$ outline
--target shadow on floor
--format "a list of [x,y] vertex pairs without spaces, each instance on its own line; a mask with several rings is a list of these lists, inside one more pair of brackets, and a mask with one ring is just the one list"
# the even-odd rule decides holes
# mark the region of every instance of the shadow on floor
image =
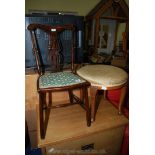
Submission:
[[31,149],[31,145],[29,143],[28,145],[25,149],[25,155],[42,155],[41,150],[42,149],[37,148],[39,149]]
[[37,148],[39,149],[32,149],[31,146],[29,138],[28,132],[26,132],[25,141],[25,155],[42,155],[41,150],[41,149]]

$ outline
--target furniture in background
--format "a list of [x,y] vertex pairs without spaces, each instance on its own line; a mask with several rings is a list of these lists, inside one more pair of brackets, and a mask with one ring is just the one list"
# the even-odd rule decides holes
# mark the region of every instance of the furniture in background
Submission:
[[[81,105],[86,111],[86,114],[87,126],[91,126],[91,117],[89,104],[88,99],[88,94],[87,89],[90,84],[89,82],[80,77],[74,73],[74,59],[75,37],[75,28],[73,25],[53,26],[38,24],[33,23],[35,24],[30,24],[27,28],[30,32],[30,34],[32,42],[32,49],[34,53],[37,67],[37,69],[39,76],[37,82],[37,89],[39,96],[39,101],[40,135],[43,140],[44,139],[46,134],[46,130],[48,122],[49,117],[48,119],[49,114],[47,110],[51,108],[57,108],[64,107],[76,104],[77,103]],[[64,30],[70,31],[70,35],[71,39],[70,38],[71,43],[70,52],[68,48],[67,51],[70,54],[71,64],[69,67],[70,70],[71,68],[71,72],[67,71],[63,71],[63,65],[64,60],[63,55],[63,50],[66,50],[61,43],[60,36]],[[51,64],[51,68],[45,69],[47,68],[43,68],[43,64],[40,50],[39,45],[42,43],[38,41],[38,36],[37,38],[38,32],[40,35],[40,31],[41,31],[45,32],[42,34],[47,36],[46,37],[48,41],[47,47],[43,48],[45,53],[47,50],[48,60]],[[60,104],[56,106],[52,106],[52,93],[58,91],[67,91],[69,95],[69,98],[70,102],[65,104]],[[81,91],[81,98],[78,98],[72,91],[76,89],[80,89]],[[48,73],[45,72],[48,71]]]
[[[111,55],[113,49],[114,50],[116,46],[116,40],[118,33],[117,34],[118,28],[118,24],[123,23],[124,23],[126,27],[125,28],[126,40],[127,42],[128,36],[128,32],[129,32],[128,28],[129,24],[129,10],[128,6],[125,1],[126,0],[117,1],[117,2],[113,0],[108,0],[104,1],[100,1],[85,17],[86,21],[85,41],[86,50],[89,51],[89,47],[94,48],[94,52],[95,54],[99,54],[102,53]],[[124,51],[124,54],[126,54],[126,51]]]
[[106,94],[107,89],[108,90],[111,90],[121,88],[121,94],[119,102],[118,111],[119,114],[123,113],[122,112],[122,108],[124,100],[126,93],[127,88],[128,76],[126,72],[123,69],[109,65],[87,65],[83,67],[81,67],[78,71],[77,69],[77,74],[85,79],[91,83],[90,91],[91,101],[92,119],[92,121],[95,121],[95,117],[97,109],[97,102],[96,104],[97,94],[98,90],[104,90]]

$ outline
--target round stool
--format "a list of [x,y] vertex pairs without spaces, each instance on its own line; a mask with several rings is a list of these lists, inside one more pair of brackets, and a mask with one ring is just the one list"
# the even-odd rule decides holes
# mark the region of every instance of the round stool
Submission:
[[105,90],[119,89],[119,88],[121,89],[121,93],[120,97],[118,111],[120,115],[122,112],[122,106],[125,98],[126,92],[126,86],[128,79],[128,75],[123,69],[109,65],[87,65],[83,67],[81,67],[78,71],[77,69],[77,74],[91,83],[90,91],[91,101],[90,101],[92,112],[92,121],[96,120],[95,119],[96,111],[96,107],[95,102],[96,98],[97,90]]

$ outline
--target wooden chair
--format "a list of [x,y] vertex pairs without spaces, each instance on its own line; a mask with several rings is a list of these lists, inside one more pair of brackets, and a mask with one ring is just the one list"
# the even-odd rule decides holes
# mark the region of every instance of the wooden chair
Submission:
[[[74,67],[74,61],[75,39],[75,28],[73,25],[53,26],[38,24],[30,24],[27,28],[30,32],[30,34],[32,42],[32,49],[34,53],[37,67],[37,69],[39,76],[37,83],[37,88],[39,95],[39,106],[40,128],[40,134],[42,139],[44,139],[46,134],[45,125],[45,115],[44,113],[46,109],[53,108],[57,108],[64,107],[76,104],[77,103],[81,105],[86,111],[86,116],[87,126],[91,126],[91,112],[88,100],[88,93],[87,89],[89,85],[91,84],[79,76],[75,74]],[[49,59],[51,63],[51,69],[52,71],[47,73],[46,69],[42,69],[41,58],[41,54],[39,46],[39,42],[36,34],[36,30],[38,30],[39,28],[39,31],[43,31],[47,36],[48,42],[48,49]],[[60,35],[64,30],[71,31],[71,53],[70,51],[71,59],[70,72],[68,71],[64,71],[63,68],[63,59],[62,50],[65,50],[62,46],[60,39]],[[70,102],[65,104],[60,104],[56,106],[52,106],[52,92],[56,92],[54,91],[68,91]],[[81,94],[80,98],[76,96],[72,91],[78,88],[81,92]],[[49,98],[47,98],[47,93],[48,95]]]

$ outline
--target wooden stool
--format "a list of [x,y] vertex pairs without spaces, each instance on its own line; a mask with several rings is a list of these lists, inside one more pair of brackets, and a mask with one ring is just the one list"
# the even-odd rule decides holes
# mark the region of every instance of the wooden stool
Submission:
[[106,93],[106,90],[118,89],[119,87],[121,90],[121,94],[119,102],[118,113],[121,114],[122,112],[122,107],[125,97],[127,88],[128,74],[122,69],[109,65],[87,65],[83,67],[81,67],[78,71],[77,69],[77,74],[91,83],[90,91],[91,99],[91,103],[92,117],[92,121],[95,121],[96,109],[96,99],[97,91],[100,90],[104,90]]

